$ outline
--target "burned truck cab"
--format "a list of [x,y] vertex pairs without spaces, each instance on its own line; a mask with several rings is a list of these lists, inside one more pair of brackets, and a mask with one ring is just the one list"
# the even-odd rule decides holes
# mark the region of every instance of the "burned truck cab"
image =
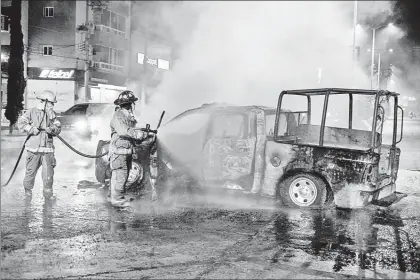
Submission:
[[[265,152],[266,166],[263,182],[259,192],[266,196],[279,196],[286,205],[298,207],[325,207],[333,203],[339,208],[357,208],[376,201],[396,195],[396,182],[399,164],[400,150],[397,145],[402,139],[403,110],[398,104],[398,94],[393,92],[366,90],[329,88],[325,89],[299,90],[283,91],[279,96],[273,137],[267,142]],[[286,108],[292,110],[288,117],[296,120],[296,126],[291,126],[289,121],[284,123],[282,111]],[[288,124],[286,129],[280,129],[284,124]]]

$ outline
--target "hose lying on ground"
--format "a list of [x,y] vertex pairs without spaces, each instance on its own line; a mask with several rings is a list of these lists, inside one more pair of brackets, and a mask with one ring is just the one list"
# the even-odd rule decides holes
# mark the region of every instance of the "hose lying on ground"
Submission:
[[[63,143],[73,151],[78,154],[84,157],[91,158],[99,158],[104,156],[108,154],[108,152],[98,155],[91,155],[85,154],[77,150],[73,147],[66,141],[60,136],[55,134],[51,134],[61,140]],[[22,147],[16,163],[12,172],[9,178],[5,184],[3,185],[1,185],[1,187],[5,187],[9,184],[15,173],[21,159],[23,152],[25,148],[26,143],[32,135],[28,135],[26,138]],[[44,130],[40,129],[38,130],[42,131]]]

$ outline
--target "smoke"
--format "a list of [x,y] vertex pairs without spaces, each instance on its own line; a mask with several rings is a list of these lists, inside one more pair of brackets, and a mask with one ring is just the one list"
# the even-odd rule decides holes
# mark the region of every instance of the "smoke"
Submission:
[[[390,20],[393,13],[393,5],[392,1],[358,1],[358,21],[369,25],[373,27],[376,27]],[[353,5],[353,3],[350,4]]]
[[[366,88],[369,84],[366,76],[358,67],[354,71],[354,80],[352,73],[352,46],[353,34],[351,20],[348,15],[352,10],[352,5],[338,2],[240,2],[186,2],[181,5],[161,10],[171,24],[171,29],[176,39],[182,38],[179,43],[178,59],[171,70],[167,72],[163,81],[152,98],[149,109],[155,112],[154,119],[161,110],[166,109],[170,117],[188,108],[199,106],[207,102],[226,102],[234,104],[253,104],[275,106],[279,93],[285,89],[328,87],[357,87]],[[194,12],[195,18],[185,16]],[[187,25],[187,32],[182,32]]]

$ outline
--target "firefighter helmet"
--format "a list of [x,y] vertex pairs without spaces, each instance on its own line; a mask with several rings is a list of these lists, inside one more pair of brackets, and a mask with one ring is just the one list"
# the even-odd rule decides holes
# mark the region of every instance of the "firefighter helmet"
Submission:
[[47,90],[45,91],[44,91],[39,94],[38,94],[36,98],[41,100],[43,101],[47,101],[53,103],[57,103],[56,96],[52,91]]
[[132,91],[128,91],[128,90],[120,93],[118,97],[114,102],[114,104],[119,106],[120,105],[131,103],[135,103],[138,99],[133,93]]

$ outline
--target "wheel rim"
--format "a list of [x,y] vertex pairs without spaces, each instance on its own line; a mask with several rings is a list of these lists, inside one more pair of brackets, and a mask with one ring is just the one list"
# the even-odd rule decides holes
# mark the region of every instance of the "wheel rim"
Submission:
[[291,199],[296,205],[301,206],[308,206],[312,205],[315,201],[317,197],[317,189],[315,183],[311,180],[307,178],[303,177],[299,177],[292,182],[289,188],[289,195]]
[[141,166],[136,162],[132,162],[132,166],[129,173],[127,181],[127,186],[130,186],[136,182],[141,181],[141,180],[143,176],[143,170]]

